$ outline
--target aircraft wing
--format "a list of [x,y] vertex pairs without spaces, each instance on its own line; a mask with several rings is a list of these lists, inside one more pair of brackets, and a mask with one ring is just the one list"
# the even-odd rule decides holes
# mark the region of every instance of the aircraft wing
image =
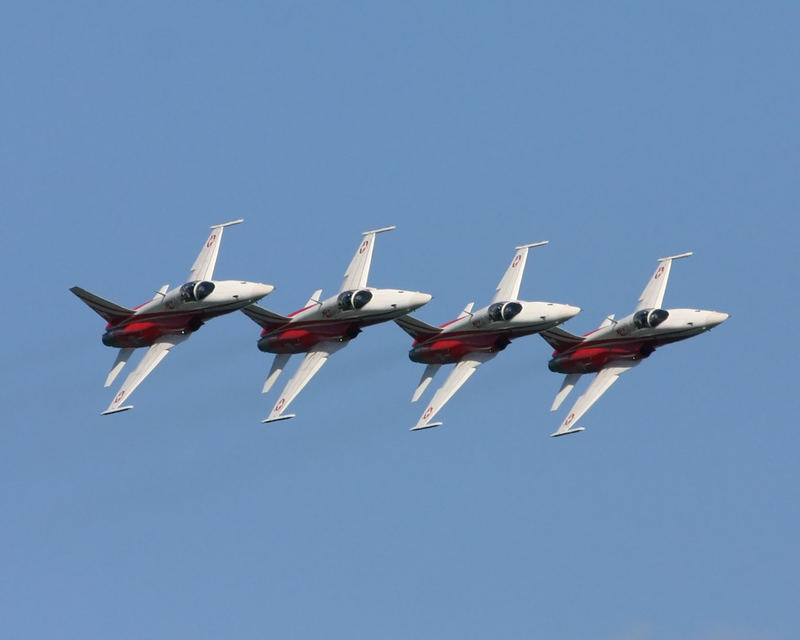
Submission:
[[375,237],[378,233],[395,229],[395,225],[363,232],[364,238],[360,244],[350,264],[347,269],[340,291],[358,289],[366,287],[374,247]]
[[639,298],[635,311],[654,308],[655,309],[662,307],[664,297],[671,268],[672,260],[692,256],[692,251],[681,254],[667,257],[659,259],[659,265]]
[[261,422],[270,422],[294,417],[294,414],[286,414],[282,413],[326,362],[329,356],[346,346],[347,342],[323,342],[316,345],[313,350],[307,353],[298,369],[286,385],[268,417]]
[[483,351],[466,356],[459,361],[442,386],[437,390],[428,406],[417,423],[411,430],[417,430],[440,426],[443,422],[429,422],[476,370],[478,366],[490,360],[496,356],[498,352],[487,353]]
[[640,361],[632,361],[620,365],[612,366],[602,369],[595,377],[584,392],[576,401],[569,413],[556,432],[550,435],[555,437],[583,431],[585,427],[576,427],[575,424],[585,413],[616,381],[621,374],[639,364]]
[[188,280],[193,281],[212,280],[215,266],[223,233],[225,227],[241,223],[244,219],[239,219],[212,226],[210,235],[194,263]]
[[139,364],[128,376],[122,385],[119,391],[109,406],[102,414],[105,415],[131,409],[134,405],[120,406],[155,368],[173,347],[187,339],[189,334],[184,335],[176,334],[175,335],[165,336],[158,342],[149,347]]
[[529,248],[546,245],[548,241],[541,242],[524,245],[517,247],[515,255],[499,284],[492,302],[515,300],[517,299],[526,263]]

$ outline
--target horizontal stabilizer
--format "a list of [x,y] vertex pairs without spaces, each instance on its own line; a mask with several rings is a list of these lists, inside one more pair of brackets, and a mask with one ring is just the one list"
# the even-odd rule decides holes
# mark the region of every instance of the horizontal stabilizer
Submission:
[[114,323],[129,317],[134,314],[134,311],[121,306],[93,294],[79,287],[75,286],[69,290],[78,297],[103,318],[109,322]]
[[474,302],[471,302],[466,305],[457,318],[457,320],[463,319],[464,317],[473,315],[472,314],[472,310],[474,306]]
[[109,387],[113,382],[126,363],[130,356],[134,350],[133,348],[121,348],[119,351],[111,370],[108,375],[104,385],[105,387]]
[[614,324],[616,324],[615,318],[615,314],[610,314],[612,315],[607,316],[599,326],[598,329],[603,329],[608,327]]
[[541,331],[539,335],[545,340],[557,351],[564,351],[579,344],[583,341],[583,337],[577,336],[557,327]]
[[554,400],[550,410],[555,411],[559,408],[563,401],[569,394],[572,390],[582,374],[578,373],[572,373],[565,376],[565,378],[559,391]]
[[428,364],[423,373],[417,388],[412,397],[412,402],[416,402],[424,392],[441,366],[440,364]]
[[268,376],[262,388],[262,393],[266,393],[270,390],[288,362],[292,354],[276,354]]
[[169,284],[165,284],[154,294],[153,301],[157,300],[159,301],[164,299],[169,289]]
[[304,306],[304,309],[312,306],[316,304],[321,304],[322,289],[318,289],[311,294],[311,296]]
[[242,312],[262,327],[266,329],[273,329],[291,322],[291,318],[272,312],[257,305],[253,304],[241,309]]
[[418,341],[424,341],[441,333],[441,329],[437,327],[428,324],[409,315],[406,315],[394,320],[397,324],[413,338]]

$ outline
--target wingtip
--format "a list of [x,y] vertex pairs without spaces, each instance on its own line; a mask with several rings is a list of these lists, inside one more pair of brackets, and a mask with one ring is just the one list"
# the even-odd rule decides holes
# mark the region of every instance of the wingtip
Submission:
[[562,436],[581,432],[585,430],[585,427],[576,427],[565,431],[552,433],[550,437],[558,437]]
[[686,252],[670,256],[663,257],[658,259],[658,262],[670,260],[679,259],[692,256],[693,255],[693,251]]
[[101,415],[109,415],[126,411],[132,409],[134,405],[129,405],[125,406],[122,406],[115,409],[108,409],[102,412]]
[[273,417],[269,417],[262,420],[262,424],[285,420],[296,417],[296,414],[286,414]]
[[213,225],[209,228],[214,229],[230,226],[242,223],[245,220],[241,218],[239,219],[233,220],[226,222]]
[[411,428],[410,431],[417,431],[442,426],[444,422],[437,422],[427,423],[422,425],[418,425]]
[[526,248],[532,248],[542,246],[549,244],[549,240],[544,240],[546,241],[541,241],[533,243],[525,244],[515,247],[516,250],[518,250]]
[[389,226],[383,227],[362,232],[362,236],[363,235],[375,234],[396,229],[396,225],[391,225]]

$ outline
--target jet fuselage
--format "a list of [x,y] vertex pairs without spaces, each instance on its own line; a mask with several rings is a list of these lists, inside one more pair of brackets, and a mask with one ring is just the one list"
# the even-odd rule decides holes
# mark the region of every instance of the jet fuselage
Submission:
[[257,346],[261,351],[279,354],[291,354],[307,352],[320,342],[334,341],[345,342],[355,338],[364,327],[380,323],[403,316],[424,305],[433,297],[429,294],[420,292],[366,287],[358,290],[344,291],[321,302],[312,304],[291,314],[291,321],[274,328],[263,329]]
[[548,366],[551,371],[566,374],[581,374],[597,372],[614,363],[636,361],[650,356],[658,347],[689,338],[709,330],[724,322],[730,316],[725,313],[696,309],[648,309],[630,315],[610,325],[586,335],[583,341],[570,348],[554,351]]
[[242,281],[200,281],[186,283],[167,292],[136,308],[134,314],[116,322],[108,322],[102,340],[104,345],[119,348],[138,348],[152,345],[166,334],[187,334],[196,331],[209,319],[241,309],[261,299],[275,288],[271,285]]
[[424,340],[415,340],[409,353],[409,358],[415,362],[429,364],[447,364],[457,362],[469,353],[480,352],[492,353],[503,350],[513,339],[537,333],[562,323],[579,313],[580,307],[563,304],[543,302],[518,301],[498,302],[441,326],[442,331],[434,336]]

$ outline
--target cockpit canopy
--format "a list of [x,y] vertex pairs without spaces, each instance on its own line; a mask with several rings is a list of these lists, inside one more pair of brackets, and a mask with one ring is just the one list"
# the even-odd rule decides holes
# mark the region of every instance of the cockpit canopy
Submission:
[[655,328],[667,319],[669,315],[668,311],[661,309],[654,309],[650,310],[642,310],[635,313],[633,317],[634,326],[638,329],[649,328]]
[[214,283],[209,281],[193,281],[186,283],[180,287],[180,297],[183,302],[192,302],[201,300],[208,296],[213,291],[215,287]]
[[354,310],[358,310],[365,306],[372,298],[373,296],[371,292],[367,290],[359,290],[357,291],[351,290],[340,293],[337,299],[337,303],[340,310],[345,311]]
[[517,302],[498,302],[489,306],[488,311],[489,318],[493,321],[509,321],[522,311],[522,305]]

